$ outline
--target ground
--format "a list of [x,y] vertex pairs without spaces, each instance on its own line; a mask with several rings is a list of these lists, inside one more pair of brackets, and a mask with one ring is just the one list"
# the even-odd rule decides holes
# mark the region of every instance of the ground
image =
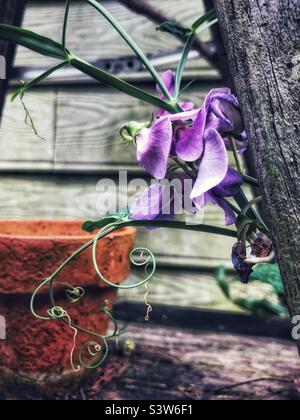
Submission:
[[[300,396],[296,389],[295,378],[300,375],[297,350],[293,342],[280,339],[248,336],[225,333],[205,332],[131,323],[128,327],[127,338],[135,342],[136,349],[130,357],[113,350],[105,366],[91,378],[91,384],[82,387],[78,394],[57,396],[57,399],[118,400],[224,400],[299,400]],[[34,399],[47,397],[28,394],[22,398]]]

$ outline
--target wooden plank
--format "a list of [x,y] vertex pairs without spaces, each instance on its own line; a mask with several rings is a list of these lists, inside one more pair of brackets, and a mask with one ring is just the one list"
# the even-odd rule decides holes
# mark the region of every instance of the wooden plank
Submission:
[[[133,56],[129,48],[110,27],[103,17],[88,5],[79,0],[73,4],[70,13],[68,44],[69,49],[83,58],[93,61],[100,59],[107,59]],[[134,14],[116,1],[106,1],[105,5],[138,43],[146,54],[158,54],[176,50],[183,46],[178,40],[169,35],[156,30],[156,25],[144,17]],[[59,41],[63,19],[64,7],[64,2],[58,2],[45,1],[40,3],[29,2],[24,21],[24,27]],[[203,4],[197,0],[190,0],[188,8],[184,0],[177,0],[174,4],[174,0],[149,0],[152,4],[160,10],[167,11],[169,16],[179,18],[184,25],[190,25],[204,10]],[[16,63],[17,66],[37,66],[37,59],[39,66],[46,66],[53,64],[53,60],[46,57],[39,56],[19,47]],[[209,39],[209,31],[201,33],[203,41]],[[47,19],[45,19],[45,10],[47,10]]]
[[[68,392],[57,397],[62,400],[71,400],[140,401],[155,401],[228,400],[300,400],[294,379],[300,373],[296,367],[298,355],[294,344],[286,340],[252,337],[241,335],[199,331],[197,332],[164,327],[135,324],[130,324],[126,338],[134,342],[136,347],[129,357],[124,352],[112,350],[106,363],[77,394]],[[47,399],[47,394],[39,395],[28,390],[26,399]],[[124,342],[121,338],[120,349]]]
[[[132,165],[135,161],[135,149],[130,144],[127,148],[120,141],[119,130],[126,122],[134,120],[141,121],[149,119],[154,109],[139,101],[121,94],[110,89],[93,89],[77,90],[59,90],[57,104],[58,108],[55,162],[61,167],[63,163],[71,163],[106,164],[122,167],[123,163]],[[194,88],[189,95],[189,99],[200,105],[208,91],[209,87],[204,85],[204,88]]]
[[[300,400],[295,380],[299,375],[297,351],[293,343],[286,340],[254,337],[238,334],[183,330],[172,328],[135,324],[129,324],[126,336],[120,340],[119,349],[123,349],[124,339],[134,341],[135,349],[129,356],[111,346],[110,354],[106,362],[77,393],[66,389],[64,393],[57,396],[57,400],[102,400],[115,402],[122,401],[150,401],[161,400],[165,401],[218,400]],[[29,388],[23,395],[16,395],[16,399],[36,400],[45,400],[50,399],[46,391],[41,394]],[[103,404],[103,410],[112,404]]]
[[[32,91],[25,96],[25,101],[39,133],[46,141],[39,140],[31,129],[24,124],[25,114],[23,107],[19,101],[12,103],[8,100],[4,111],[2,128],[0,132],[0,170],[28,170],[91,171],[104,172],[125,169],[136,172],[140,171],[136,164],[135,149],[133,145],[126,146],[120,139],[119,131],[122,125],[131,120],[146,120],[150,118],[153,108],[123,94],[107,88],[101,87],[94,88],[90,87],[80,88],[41,89]],[[197,105],[201,104],[206,94],[213,85],[208,84],[202,85],[196,85],[182,98],[194,101]]]
[[[2,0],[0,4],[0,22],[19,26],[22,20],[23,16],[24,9],[26,1],[24,0]],[[5,57],[6,61],[6,77],[2,81],[3,74],[1,74],[0,81],[0,121],[1,117],[5,99],[5,95],[8,85],[8,77],[10,77],[12,64],[14,58],[15,50],[15,45],[10,44],[0,41],[0,56]],[[3,66],[3,62],[1,60],[1,66]],[[1,73],[4,71],[1,67]]]
[[45,138],[45,141],[37,138],[31,128],[25,124],[25,112],[20,101],[16,101],[13,103],[8,99],[4,110],[0,135],[0,167],[13,169],[26,166],[26,162],[30,162],[29,169],[37,170],[42,167],[52,168],[53,164],[54,143],[55,133],[55,120],[56,112],[55,108],[56,100],[56,94],[54,90],[41,93],[28,93],[24,100],[30,112],[37,129],[41,136]]
[[[99,178],[91,176],[37,176],[2,176],[0,182],[1,197],[0,212],[0,218],[57,218],[94,219],[103,216],[103,203],[105,199],[101,193],[96,191]],[[149,231],[143,228],[138,235],[138,243],[154,251],[158,256],[158,261],[162,264],[180,266],[203,267],[210,268],[224,264],[231,268],[230,255],[234,239],[217,236],[196,233],[163,229],[156,231]],[[212,207],[203,220],[218,225],[224,225],[224,217],[221,210],[217,207]]]
[[[148,298],[149,303],[153,304],[154,316],[158,317],[163,314],[164,309],[161,310],[156,306],[162,304],[185,308],[195,308],[203,310],[225,311],[237,313],[245,312],[225,298],[217,283],[215,278],[212,273],[195,270],[167,269],[169,270],[159,268],[149,286],[150,292]],[[232,298],[243,298],[248,299],[252,298],[259,299],[264,299],[266,296],[275,303],[278,303],[278,299],[274,294],[272,288],[268,285],[264,285],[258,282],[253,282],[246,286],[238,282],[233,282],[231,285]],[[141,287],[128,290],[120,290],[118,296],[120,307],[125,301],[128,306],[134,302],[141,305],[142,320],[145,313],[144,299],[145,288]],[[136,284],[143,278],[144,273],[135,270],[125,284],[129,285]],[[234,275],[228,272],[228,280],[233,279]],[[133,318],[137,321],[137,317]],[[135,310],[136,316],[138,316]]]
[[[105,389],[107,390],[100,395],[103,399],[112,400],[116,399],[125,400],[154,400],[158,399],[169,400],[187,399],[194,400],[219,400],[230,399],[250,400],[259,399],[263,400],[300,399],[292,380],[299,370],[295,366],[298,361],[298,355],[294,344],[283,340],[252,337],[238,335],[201,332],[190,332],[178,329],[153,327],[133,324],[129,326],[127,337],[136,343],[136,349],[128,363],[128,370]],[[261,378],[269,378],[269,380],[264,380],[241,386],[237,384]]]

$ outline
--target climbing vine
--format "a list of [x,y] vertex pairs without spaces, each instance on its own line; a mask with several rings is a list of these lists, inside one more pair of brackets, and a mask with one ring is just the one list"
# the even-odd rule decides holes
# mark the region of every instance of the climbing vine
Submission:
[[[149,121],[127,123],[120,130],[122,140],[136,147],[138,163],[157,181],[133,202],[129,211],[117,214],[110,214],[98,221],[86,221],[81,228],[88,232],[98,232],[93,238],[73,254],[38,286],[31,299],[31,311],[36,318],[46,322],[63,322],[73,331],[73,345],[70,357],[71,368],[76,372],[82,368],[95,369],[103,363],[109,353],[109,341],[120,337],[125,331],[124,327],[119,327],[107,303],[99,310],[113,322],[114,330],[110,335],[104,336],[76,324],[64,307],[57,304],[54,291],[58,276],[70,262],[88,248],[91,252],[95,273],[102,283],[114,289],[131,289],[145,286],[146,320],[150,318],[152,307],[148,300],[150,283],[156,271],[156,259],[151,250],[142,247],[134,249],[130,255],[131,265],[144,269],[144,278],[134,285],[121,285],[110,282],[103,274],[97,258],[98,243],[109,234],[128,226],[151,229],[154,233],[158,228],[179,229],[228,236],[238,240],[232,251],[233,264],[243,282],[248,283],[253,266],[262,262],[271,262],[276,258],[268,229],[256,210],[255,205],[261,201],[260,196],[249,202],[243,188],[245,184],[258,187],[258,181],[244,172],[241,157],[251,140],[247,137],[238,100],[228,88],[218,88],[211,91],[200,108],[196,108],[194,103],[181,101],[182,93],[190,86],[182,86],[184,72],[193,43],[201,32],[217,23],[216,13],[213,9],[203,15],[184,31],[185,45],[176,72],[168,71],[160,76],[149,59],[114,17],[97,0],[84,0],[106,19],[128,45],[143,64],[157,86],[157,94],[149,93],[93,65],[72,53],[67,46],[68,21],[71,1],[67,0],[66,5],[61,44],[22,28],[0,24],[0,39],[16,43],[44,55],[58,59],[59,63],[29,83],[22,84],[11,99],[20,98],[26,112],[26,120],[38,136],[36,128],[24,102],[24,97],[29,90],[57,71],[69,65],[96,80],[153,106],[153,113]],[[187,194],[191,205],[186,212],[194,214],[202,211],[208,203],[219,206],[224,210],[226,226],[235,226],[235,228],[211,226],[203,224],[189,224],[176,220],[178,203],[182,204]],[[83,299],[86,292],[83,288],[64,284],[66,300],[73,305]],[[40,291],[47,287],[49,292],[49,308],[46,314],[37,313],[36,304]],[[87,333],[91,338],[79,350],[78,361],[74,357],[78,332]],[[176,33],[178,27],[170,21],[161,26],[162,31]],[[178,188],[167,191],[161,180],[176,181]],[[236,164],[234,168],[229,165],[228,153],[233,155]]]

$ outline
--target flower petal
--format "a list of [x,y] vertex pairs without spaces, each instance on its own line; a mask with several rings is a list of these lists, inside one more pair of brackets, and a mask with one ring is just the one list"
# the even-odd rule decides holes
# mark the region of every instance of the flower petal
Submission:
[[154,220],[161,214],[162,204],[163,186],[156,184],[145,190],[141,196],[134,200],[131,206],[130,213],[130,218],[133,220]]
[[[160,76],[162,81],[165,85],[168,91],[172,97],[174,96],[175,78],[175,74],[172,70],[168,70]],[[158,85],[157,87],[157,91],[162,94],[161,88]],[[164,99],[164,96],[161,97]]]
[[204,153],[201,161],[199,165],[199,169],[198,176],[193,189],[191,197],[193,199],[198,197],[220,184],[224,179],[228,170],[228,157],[224,143],[219,133],[213,129],[208,129],[205,133],[205,140]]
[[193,162],[200,158],[203,152],[204,133],[207,128],[208,119],[213,98],[226,97],[230,96],[230,90],[226,88],[218,89],[211,90],[205,99],[204,103],[197,116],[192,126],[182,131],[176,143],[176,152],[179,157],[183,160],[189,162]]
[[243,180],[239,172],[235,170],[236,169],[229,167],[226,175],[222,182],[212,190],[214,194],[220,197],[231,197],[235,196],[238,192],[239,191],[239,187],[243,184]]
[[211,110],[220,121],[222,131],[227,132],[232,132],[237,134],[241,134],[244,130],[244,124],[241,112],[229,102],[227,100],[213,99],[211,105]]
[[236,223],[236,216],[234,212],[228,204],[223,200],[219,198],[216,198],[217,204],[220,207],[224,210],[225,216],[225,225],[228,226],[232,225]]
[[166,176],[168,161],[172,144],[172,126],[169,117],[167,116],[158,119],[150,129],[146,128],[142,130],[141,134],[137,137],[137,160],[140,165],[144,167],[149,174],[155,178],[162,179]]
[[205,194],[206,198],[206,201],[212,203],[213,205],[217,205],[223,209],[225,214],[225,225],[228,226],[235,224],[236,220],[236,216],[235,214],[229,205],[221,198],[216,196],[211,192]]

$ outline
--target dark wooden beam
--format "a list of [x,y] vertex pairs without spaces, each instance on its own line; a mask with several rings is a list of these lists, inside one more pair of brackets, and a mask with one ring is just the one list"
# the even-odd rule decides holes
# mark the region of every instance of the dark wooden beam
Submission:
[[[0,0],[0,23],[4,23],[19,26],[21,24],[26,3],[26,0]],[[0,41],[0,55],[4,56],[6,60],[6,80],[0,80],[0,120],[5,100],[5,97],[12,66],[15,52],[15,45]]]
[[299,113],[300,94],[299,73],[300,17],[300,3],[296,0],[286,2],[282,0],[250,0],[246,2],[242,0],[229,1],[215,0],[224,42],[228,56],[231,70],[237,93],[243,109],[247,131],[250,137],[253,156],[260,182],[268,221],[276,248],[286,290],[288,304],[292,315],[300,315],[300,247],[299,243],[300,233],[300,164],[299,141],[300,126]]
[[[146,17],[155,23],[159,25],[167,21],[173,21],[179,27],[184,31],[185,29],[180,22],[176,21],[169,16],[159,10],[151,5],[150,3],[145,0],[117,0],[122,4],[134,12],[142,15]],[[206,59],[212,66],[220,70],[220,65],[216,51],[213,44],[202,42],[198,37],[194,42],[194,49],[198,51],[202,57]],[[175,35],[182,43],[183,41],[182,37],[179,35]],[[197,11],[195,11],[195,17],[199,17]]]

